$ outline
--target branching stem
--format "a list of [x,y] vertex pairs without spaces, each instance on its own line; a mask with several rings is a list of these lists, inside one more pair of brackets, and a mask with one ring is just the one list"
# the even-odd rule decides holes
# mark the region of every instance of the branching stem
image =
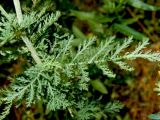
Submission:
[[[37,64],[41,64],[42,63],[37,53],[32,44],[29,40],[27,36],[23,36],[21,37],[23,41],[24,42],[31,53],[31,55]],[[21,9],[19,0],[13,0],[15,8],[18,21],[19,24],[22,22],[23,18]]]

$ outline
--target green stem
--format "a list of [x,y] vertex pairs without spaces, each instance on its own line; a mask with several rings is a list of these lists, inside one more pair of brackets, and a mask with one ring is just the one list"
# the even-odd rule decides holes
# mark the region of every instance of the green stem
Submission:
[[37,53],[32,44],[26,36],[23,36],[21,37],[23,41],[26,45],[31,53],[31,55],[37,64],[41,64],[42,63],[40,59],[37,54]]
[[13,0],[16,12],[19,25],[22,21],[23,19],[23,18],[21,9],[19,0]]
[[[27,36],[23,36],[21,37],[23,41],[24,42],[31,53],[31,55],[37,64],[41,64],[42,63],[37,53],[32,44],[29,40]],[[21,9],[19,0],[13,0],[15,8],[18,21],[19,24],[22,22],[23,18]]]
[[0,6],[0,10],[2,15],[4,15],[9,21],[9,16],[6,11],[5,11],[1,5]]

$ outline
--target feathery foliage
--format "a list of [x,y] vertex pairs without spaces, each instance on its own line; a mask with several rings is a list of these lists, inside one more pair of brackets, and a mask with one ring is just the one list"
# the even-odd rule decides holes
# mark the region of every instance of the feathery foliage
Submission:
[[[31,107],[31,106],[39,101],[43,101],[47,111],[66,110],[70,113],[70,117],[74,119],[80,119],[85,120],[95,118],[95,112],[101,112],[106,119],[108,115],[110,115],[120,111],[118,109],[122,109],[123,105],[118,102],[108,103],[105,107],[103,106],[97,107],[94,102],[90,103],[87,102],[88,100],[85,94],[88,90],[90,84],[91,78],[89,77],[88,66],[92,64],[96,65],[103,73],[110,78],[114,78],[116,75],[109,66],[109,62],[116,64],[123,70],[131,71],[134,69],[129,65],[127,64],[127,60],[133,60],[137,58],[143,58],[153,62],[160,61],[160,53],[142,50],[148,45],[148,41],[149,40],[145,39],[135,47],[135,50],[128,52],[127,50],[133,41],[132,37],[124,39],[123,43],[115,42],[115,37],[108,37],[98,45],[96,45],[96,37],[84,40],[81,44],[80,43],[75,51],[74,44],[75,40],[74,36],[67,33],[58,23],[58,19],[60,16],[60,12],[52,13],[46,13],[46,9],[44,9],[40,12],[30,12],[29,14],[23,15],[24,19],[19,25],[15,14],[2,13],[4,12],[3,7],[1,11],[0,34],[0,55],[1,59],[0,64],[14,60],[21,55],[25,56],[29,58],[31,55],[29,51],[21,39],[22,36],[27,36],[31,41],[42,62],[41,64],[37,64],[32,60],[27,59],[28,65],[23,73],[19,75],[12,78],[11,84],[0,92],[1,98],[1,105],[7,105],[1,113],[0,119],[4,119],[9,113],[11,106],[14,105],[20,106],[24,101],[27,107]],[[14,46],[15,44],[18,50],[11,50],[15,47],[11,47],[11,45]]]

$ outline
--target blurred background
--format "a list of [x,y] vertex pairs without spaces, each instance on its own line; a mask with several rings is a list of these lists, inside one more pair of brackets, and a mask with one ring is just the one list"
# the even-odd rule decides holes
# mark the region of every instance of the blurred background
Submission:
[[[127,37],[131,36],[135,39],[133,44],[142,41],[143,38],[149,38],[150,44],[147,49],[151,49],[154,51],[160,51],[160,0],[47,0],[45,1],[53,4],[49,11],[54,11],[58,10],[61,11],[62,15],[59,22],[68,32],[73,33],[76,37],[76,43],[78,44],[82,39],[86,39],[96,35],[97,39],[97,44],[102,40],[109,36],[116,36],[116,40],[123,41]],[[102,96],[102,101],[118,100],[122,102],[125,106],[123,110],[112,119],[119,120],[149,120],[148,115],[152,113],[160,112],[160,98],[154,90],[157,82],[160,78],[160,73],[159,68],[157,63],[151,63],[146,60],[138,59],[128,63],[135,67],[134,71],[130,73],[119,69],[115,66],[111,64],[111,66],[117,75],[115,79],[111,79],[107,78],[99,73],[95,67],[91,66],[90,77],[99,81],[103,86],[105,90],[99,89],[92,91],[92,94],[99,96]],[[19,59],[13,62],[5,64],[0,65],[0,87],[10,83],[6,79],[8,75],[14,75],[18,74],[22,71],[24,62],[23,58],[19,57]],[[21,0],[23,12],[28,13],[33,10],[40,9],[45,5],[43,0]],[[5,9],[8,12],[14,12],[14,8],[12,0],[1,0],[0,3]],[[13,108],[10,116],[15,119],[18,120],[22,119],[23,105],[20,109]],[[28,111],[28,115],[32,116],[31,119],[40,119],[39,117],[41,112],[36,109],[42,109],[34,105],[33,108]]]

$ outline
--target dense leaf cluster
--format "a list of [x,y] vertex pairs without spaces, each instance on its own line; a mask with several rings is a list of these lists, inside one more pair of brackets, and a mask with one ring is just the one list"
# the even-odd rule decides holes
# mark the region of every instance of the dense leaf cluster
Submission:
[[47,13],[45,8],[38,12],[30,12],[30,14],[23,14],[23,21],[19,24],[16,18],[16,14],[10,14],[6,13],[4,9],[0,7],[1,12],[0,31],[0,55],[1,59],[0,64],[6,63],[12,60],[14,60],[21,55],[30,58],[31,56],[30,52],[21,39],[22,36],[27,36],[33,45],[37,53],[40,58],[42,63],[36,64],[33,59],[27,59],[28,66],[26,68],[23,73],[17,76],[13,77],[9,86],[1,90],[0,106],[6,105],[2,113],[1,114],[0,119],[4,119],[9,113],[11,106],[14,105],[20,106],[25,101],[26,106],[30,107],[40,101],[43,101],[43,103],[46,107],[46,111],[66,110],[71,114],[66,117],[76,119],[80,119],[84,120],[88,119],[95,118],[98,112],[105,118],[110,115],[120,111],[118,109],[122,109],[123,105],[118,102],[110,102],[105,105],[101,105],[89,100],[86,94],[88,91],[90,83],[89,82],[93,80],[89,76],[89,65],[93,64],[99,68],[103,73],[105,75],[110,78],[114,78],[116,75],[109,66],[109,62],[116,64],[123,70],[131,71],[134,69],[129,65],[127,63],[128,60],[133,60],[137,58],[143,58],[153,62],[160,61],[160,53],[149,51],[144,51],[144,49],[148,43],[148,39],[145,39],[136,46],[134,50],[130,51],[127,50],[133,41],[132,37],[126,39],[121,43],[117,41],[115,43],[115,37],[108,37],[103,40],[98,44],[96,44],[96,37],[92,37],[89,39],[84,39],[79,45],[75,47],[75,37],[64,30],[62,26],[58,24],[58,19],[60,16],[60,12],[58,11],[54,13]]

